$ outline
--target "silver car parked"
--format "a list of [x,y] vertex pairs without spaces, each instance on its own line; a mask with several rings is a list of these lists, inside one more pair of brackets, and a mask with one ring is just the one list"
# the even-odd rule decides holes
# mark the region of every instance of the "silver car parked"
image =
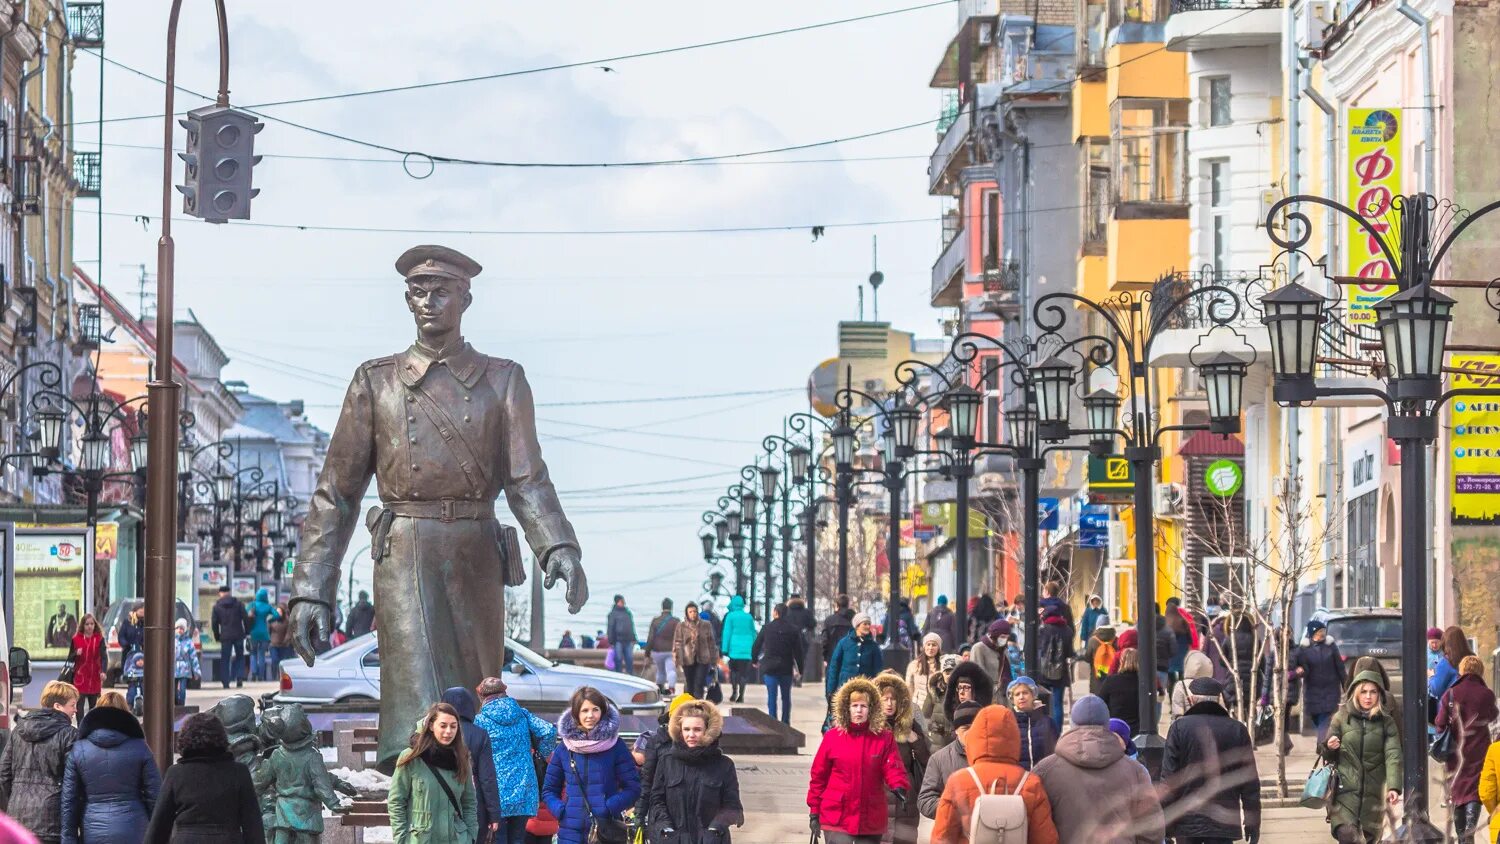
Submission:
[[[510,696],[525,705],[539,705],[545,709],[562,709],[576,688],[586,685],[599,689],[622,713],[655,714],[664,711],[666,704],[652,681],[635,676],[554,662],[506,637],[504,645],[508,657],[504,677]],[[380,697],[380,657],[376,633],[372,632],[319,655],[311,668],[297,659],[283,661],[277,701],[309,705],[377,701]]]

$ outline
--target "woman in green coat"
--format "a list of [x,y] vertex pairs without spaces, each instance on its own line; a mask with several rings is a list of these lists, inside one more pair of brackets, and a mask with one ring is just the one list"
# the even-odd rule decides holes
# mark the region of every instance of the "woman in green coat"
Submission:
[[1329,806],[1329,822],[1335,840],[1344,844],[1372,844],[1379,839],[1388,805],[1394,807],[1398,800],[1401,781],[1401,742],[1398,725],[1384,705],[1386,691],[1379,673],[1367,670],[1356,674],[1343,703],[1330,722],[1326,739],[1319,748],[1324,758],[1336,767],[1336,792]]
[[438,703],[430,707],[417,732],[411,738],[409,748],[401,753],[390,785],[388,809],[395,844],[470,844],[477,839],[478,827],[476,795],[471,774],[471,760],[461,738],[458,714],[450,704]]

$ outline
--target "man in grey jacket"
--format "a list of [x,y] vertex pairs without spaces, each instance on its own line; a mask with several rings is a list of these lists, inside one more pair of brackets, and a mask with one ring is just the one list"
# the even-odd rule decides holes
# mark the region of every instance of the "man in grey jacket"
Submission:
[[956,707],[954,716],[956,741],[950,743],[931,757],[926,768],[918,795],[918,805],[921,815],[934,820],[942,793],[950,776],[968,766],[966,755],[965,739],[971,725],[984,706],[978,702],[967,702]]
[[1145,766],[1127,756],[1122,740],[1108,728],[1110,714],[1102,699],[1094,695],[1086,695],[1075,701],[1070,714],[1071,727],[1058,741],[1054,754],[1037,763],[1033,771],[1045,787],[1060,841],[1105,844],[1159,844],[1166,835],[1162,808]]

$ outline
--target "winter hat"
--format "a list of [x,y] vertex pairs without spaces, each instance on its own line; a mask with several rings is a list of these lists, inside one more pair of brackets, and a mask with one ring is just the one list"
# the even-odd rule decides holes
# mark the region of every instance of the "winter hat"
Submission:
[[1317,631],[1326,629],[1326,624],[1320,620],[1314,619],[1307,622],[1305,636],[1310,640]]
[[1106,726],[1110,719],[1108,707],[1102,699],[1095,695],[1090,694],[1079,698],[1074,703],[1070,712],[1071,723],[1075,726]]
[[954,654],[945,654],[940,657],[940,669],[945,672],[951,672],[957,665],[959,661],[958,655]]
[[1107,726],[1110,731],[1121,738],[1124,744],[1127,755],[1137,752],[1137,749],[1133,741],[1129,725],[1123,720],[1116,718],[1110,718]]
[[949,602],[948,595],[940,595],[937,600],[937,605],[946,607]]
[[1429,627],[1426,633],[1426,638],[1430,640],[1443,640],[1444,632],[1441,628],[1433,627]]
[[1223,684],[1211,677],[1200,677],[1190,681],[1188,688],[1189,694],[1196,697],[1220,697],[1224,692]]
[[673,607],[673,600],[670,598],[664,598],[661,603],[661,608],[664,610],[671,610]]
[[1000,639],[1006,637],[1010,634],[1011,628],[1010,622],[1004,619],[998,619],[990,623],[987,629],[987,634],[996,639]]
[[854,615],[851,622],[852,627],[857,628],[862,624],[871,623],[871,617],[866,613],[861,612]]
[[686,693],[682,693],[673,698],[670,702],[668,708],[668,714],[675,712],[677,708],[683,704],[696,699],[691,695]]
[[1103,643],[1108,643],[1114,641],[1116,637],[1114,627],[1106,622],[1094,628],[1092,635],[1097,638]]
[[960,703],[954,710],[953,725],[956,728],[970,726],[984,706],[977,702],[971,702]]
[[1037,691],[1037,685],[1033,679],[1027,676],[1023,675],[1013,680],[1006,688],[1006,693],[1008,697],[1011,692],[1019,686],[1029,687],[1035,695]]
[[507,691],[507,685],[500,677],[487,677],[480,682],[476,691],[481,700],[487,700],[495,696],[504,695]]
[[922,637],[921,643],[923,647],[930,641],[937,642],[941,649],[942,641],[941,636],[935,632],[929,632]]

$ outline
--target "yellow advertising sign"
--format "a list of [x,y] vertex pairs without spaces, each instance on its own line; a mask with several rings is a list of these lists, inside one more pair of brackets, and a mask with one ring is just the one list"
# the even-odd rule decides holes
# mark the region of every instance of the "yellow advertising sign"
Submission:
[[118,549],[118,524],[111,522],[99,522],[95,527],[95,561],[112,561],[117,557]]
[[[1398,108],[1360,108],[1348,110],[1348,206],[1360,214],[1375,231],[1383,236],[1391,225],[1386,216],[1393,197],[1400,195],[1402,163],[1401,132],[1402,109]],[[1395,292],[1394,269],[1368,231],[1355,220],[1347,222],[1347,275],[1359,278],[1362,282],[1349,286],[1347,293],[1347,318],[1351,324],[1373,324],[1376,318],[1372,306]]]
[[[1452,507],[1451,518],[1454,525],[1500,525],[1500,399],[1481,397],[1458,397],[1452,404],[1450,447],[1450,466]],[[1453,388],[1500,387],[1500,355],[1488,354],[1455,355],[1450,358],[1450,366],[1464,372],[1453,376]]]

